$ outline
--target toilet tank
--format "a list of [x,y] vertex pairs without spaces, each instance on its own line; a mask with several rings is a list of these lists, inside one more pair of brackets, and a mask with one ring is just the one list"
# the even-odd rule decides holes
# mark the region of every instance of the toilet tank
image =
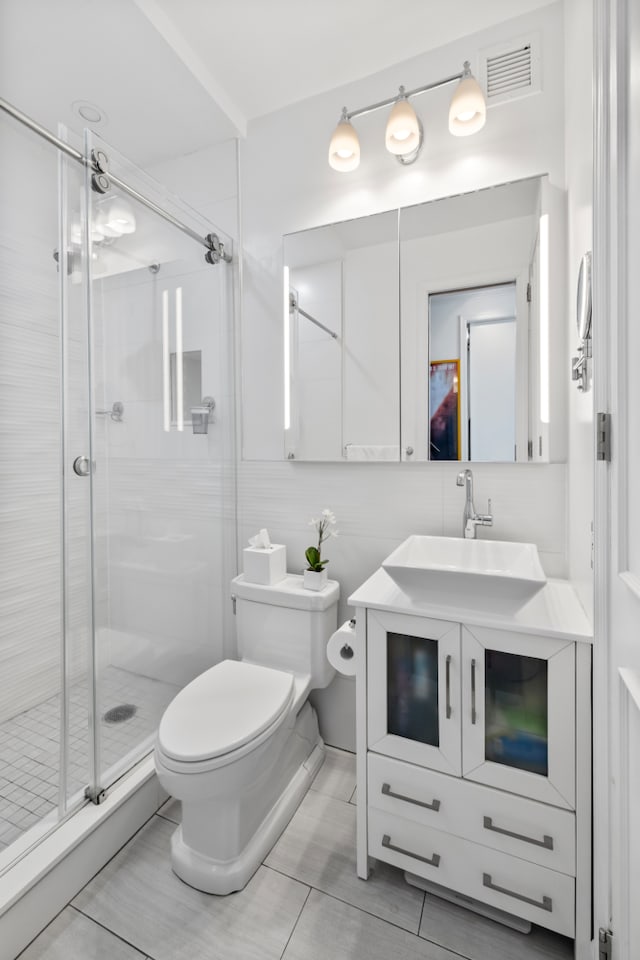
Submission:
[[302,576],[289,575],[277,584],[269,586],[247,582],[242,574],[232,581],[232,593],[236,600],[236,622],[239,657],[253,662],[311,676],[311,688],[327,687],[335,673],[325,656],[328,639],[336,629],[339,594],[339,583],[330,580],[321,591],[304,590]]

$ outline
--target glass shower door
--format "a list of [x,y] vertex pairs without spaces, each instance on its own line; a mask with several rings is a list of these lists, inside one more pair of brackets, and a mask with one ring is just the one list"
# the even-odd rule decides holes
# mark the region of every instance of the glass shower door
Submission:
[[89,675],[94,691],[92,714],[94,766],[91,789],[98,793],[125,772],[151,748],[161,715],[180,688],[221,657],[223,583],[232,572],[227,561],[225,491],[232,465],[230,274],[228,265],[205,262],[205,247],[118,185],[122,181],[203,237],[213,229],[105,143],[87,134],[86,151],[99,150],[108,158],[109,189],[95,190],[88,171],[86,190],[88,205],[89,324],[88,329],[90,385],[87,406],[90,441],[88,483],[91,494],[92,565],[92,639]]

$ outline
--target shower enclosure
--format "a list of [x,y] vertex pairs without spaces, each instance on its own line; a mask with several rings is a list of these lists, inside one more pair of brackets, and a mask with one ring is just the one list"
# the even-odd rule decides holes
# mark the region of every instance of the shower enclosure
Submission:
[[236,570],[231,241],[88,131],[80,144],[57,132],[69,151],[0,110],[1,167],[0,174],[0,512],[0,873],[83,804],[100,803],[108,789],[150,750],[158,721],[167,703],[185,683],[227,654],[228,583]]

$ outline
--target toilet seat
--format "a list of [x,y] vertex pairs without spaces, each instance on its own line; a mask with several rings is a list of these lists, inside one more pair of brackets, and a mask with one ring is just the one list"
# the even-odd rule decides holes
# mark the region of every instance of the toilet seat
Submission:
[[213,761],[217,767],[228,753],[248,752],[274,730],[286,716],[294,695],[294,678],[292,674],[248,662],[225,660],[199,676],[180,691],[165,712],[159,727],[157,747],[166,765],[170,767],[190,768],[195,772]]

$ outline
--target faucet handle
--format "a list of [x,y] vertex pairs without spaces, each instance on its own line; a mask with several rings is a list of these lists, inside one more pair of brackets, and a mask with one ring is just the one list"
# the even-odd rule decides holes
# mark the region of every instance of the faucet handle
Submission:
[[465,482],[465,471],[459,472],[456,478],[456,485],[462,487],[460,486],[464,486]]
[[490,497],[488,501],[487,515],[483,517],[479,518],[481,525],[486,526],[493,526],[493,516],[491,512],[491,508],[492,504]]

